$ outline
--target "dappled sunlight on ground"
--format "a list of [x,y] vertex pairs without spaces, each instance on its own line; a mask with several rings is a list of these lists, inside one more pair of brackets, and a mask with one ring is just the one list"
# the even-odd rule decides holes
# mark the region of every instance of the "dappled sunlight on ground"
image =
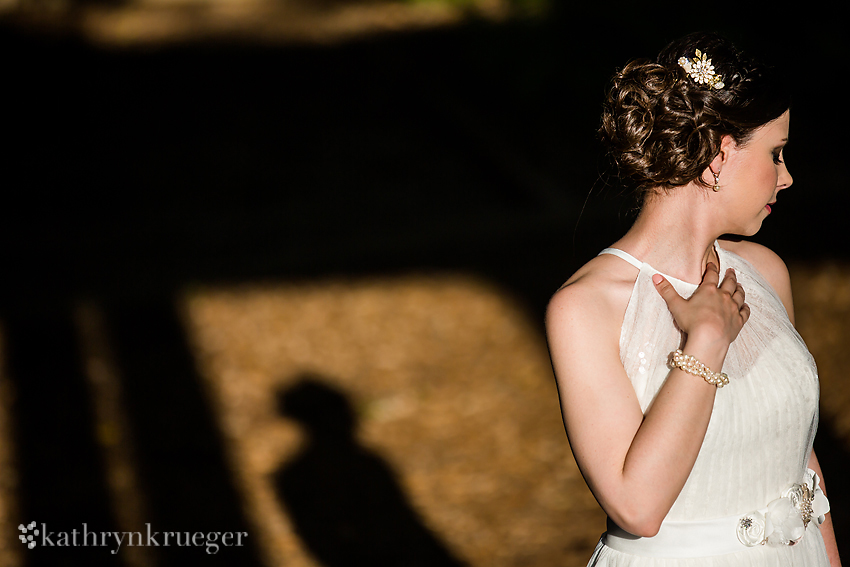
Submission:
[[583,565],[604,526],[604,519],[575,466],[563,430],[544,340],[509,296],[487,284],[464,277],[409,277],[394,279],[320,282],[314,284],[199,290],[186,294],[185,315],[202,373],[209,384],[255,527],[261,534],[270,564],[315,565],[295,534],[295,527],[275,492],[274,477],[307,443],[297,423],[280,416],[274,398],[306,378],[322,382],[347,396],[359,419],[358,441],[390,463],[414,509],[453,553],[473,565]]
[[[484,280],[456,273],[189,288],[177,300],[196,366],[222,434],[240,498],[265,566],[334,567],[320,541],[342,536],[319,530],[319,544],[310,536],[310,512],[292,494],[313,491],[307,503],[333,493],[344,518],[372,527],[398,522],[403,533],[452,559],[444,565],[563,567],[584,566],[604,526],[604,516],[587,489],[571,455],[559,415],[557,396],[540,327],[509,293]],[[821,382],[822,425],[835,439],[837,455],[850,447],[850,386],[844,368],[850,333],[850,264],[791,264],[798,328],[818,362]],[[94,408],[95,430],[119,529],[141,530],[148,519],[124,407],[117,363],[110,351],[110,335],[96,304],[80,303],[74,318]],[[17,540],[18,512],[14,438],[10,410],[15,398],[7,374],[3,330],[0,326],[0,560],[0,565],[21,566],[24,547]],[[121,565],[145,567],[157,564],[156,549],[122,549]],[[347,494],[347,482],[355,470],[368,477],[363,494]],[[376,497],[392,500],[392,506],[373,505]],[[329,443],[327,432],[345,433]]]
[[545,0],[426,0],[412,1],[374,0],[370,1],[250,0],[130,0],[123,2],[77,2],[70,0],[47,2],[0,0],[0,18],[22,27],[44,31],[79,35],[94,43],[109,46],[148,46],[210,40],[232,40],[271,44],[290,43],[334,43],[376,34],[421,30],[457,24],[472,18],[500,22],[516,16],[541,13],[549,3]]

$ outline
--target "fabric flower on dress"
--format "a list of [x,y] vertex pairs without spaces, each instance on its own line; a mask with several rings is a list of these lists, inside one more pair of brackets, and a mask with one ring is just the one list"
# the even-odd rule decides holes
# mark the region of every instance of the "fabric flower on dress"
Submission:
[[815,519],[819,525],[825,520],[825,515],[829,510],[829,503],[819,486],[820,480],[815,472],[808,468],[803,483],[789,485],[783,492],[781,497],[771,502],[765,511],[755,511],[741,517],[737,526],[737,537],[742,544],[749,547],[762,544],[775,545],[795,545],[804,535],[809,522]]
[[760,512],[756,511],[742,517],[739,521],[737,531],[737,536],[740,542],[745,546],[750,547],[761,544],[764,540],[765,520],[764,515]]
[[798,542],[803,536],[806,528],[799,510],[794,505],[790,498],[782,497],[771,502],[765,515],[765,523],[766,543],[773,545],[792,545]]
[[830,511],[829,503],[827,499],[820,488],[820,480],[816,473],[808,468],[803,483],[790,485],[782,494],[783,497],[789,498],[794,505],[800,512],[806,527],[810,521],[814,519],[820,525],[825,519],[825,514]]
[[813,510],[812,519],[815,519],[820,526],[825,520],[825,514],[829,512],[830,508],[828,500],[822,491],[818,488],[815,493],[813,501]]

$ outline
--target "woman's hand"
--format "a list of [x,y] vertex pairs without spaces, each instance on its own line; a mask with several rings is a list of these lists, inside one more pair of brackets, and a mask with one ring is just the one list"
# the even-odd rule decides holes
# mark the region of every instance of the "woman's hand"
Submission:
[[687,343],[699,343],[703,348],[720,349],[725,357],[725,351],[738,334],[750,316],[750,308],[745,302],[745,293],[743,288],[737,281],[734,270],[728,269],[722,282],[718,287],[719,275],[717,265],[708,262],[702,281],[695,292],[688,300],[680,296],[669,281],[659,274],[655,274],[652,278],[657,290],[665,301],[678,327],[688,335]]

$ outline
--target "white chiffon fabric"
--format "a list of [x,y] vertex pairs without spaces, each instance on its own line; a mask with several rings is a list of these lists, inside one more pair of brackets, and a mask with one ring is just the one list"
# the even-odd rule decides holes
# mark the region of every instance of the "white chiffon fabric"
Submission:
[[[716,245],[721,275],[731,266],[745,291],[752,315],[728,350],[722,371],[729,376],[730,384],[718,390],[706,435],[691,473],[664,523],[698,522],[743,515],[762,508],[779,497],[788,484],[803,482],[818,421],[819,386],[815,363],[803,341],[791,323],[779,297],[757,270],[744,259]],[[601,253],[616,254],[639,269],[624,319],[620,339],[620,357],[638,398],[642,411],[646,412],[670,371],[666,364],[670,353],[681,346],[682,338],[667,307],[651,280],[657,270],[619,250],[607,249]],[[625,553],[606,546],[604,534],[589,563],[589,567],[646,567],[829,566],[818,524],[812,521],[801,541],[793,546],[741,546],[737,552],[726,548],[703,557],[670,558],[663,548],[646,537],[643,555]],[[698,286],[665,275],[680,295],[688,298]],[[712,549],[707,533],[695,529],[693,547]]]

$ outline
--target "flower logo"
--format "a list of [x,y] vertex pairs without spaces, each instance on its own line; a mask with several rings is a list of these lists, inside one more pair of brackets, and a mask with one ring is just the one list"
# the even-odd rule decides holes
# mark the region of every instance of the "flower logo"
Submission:
[[[39,530],[35,527],[37,523],[33,521],[29,524],[25,526],[21,524],[17,527],[22,533],[19,537],[20,541],[26,544],[29,549],[33,549],[37,544],[33,536],[39,536]],[[29,530],[33,533],[28,534]]]

